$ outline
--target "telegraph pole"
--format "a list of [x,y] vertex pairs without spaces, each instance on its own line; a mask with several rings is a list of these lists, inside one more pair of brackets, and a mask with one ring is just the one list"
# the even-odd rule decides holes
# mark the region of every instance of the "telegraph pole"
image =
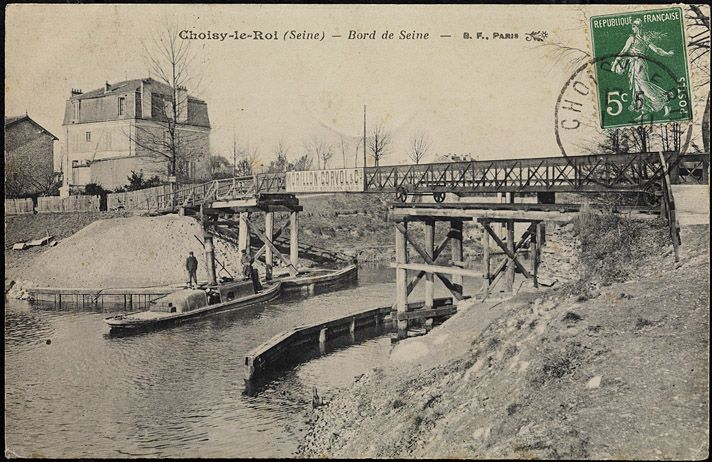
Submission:
[[235,133],[233,133],[233,176],[237,176],[237,155],[236,142]]
[[[366,105],[364,105],[364,117],[363,138],[363,152],[364,166],[364,170],[366,167],[367,154],[366,151]],[[365,178],[365,169],[364,171],[364,180]]]

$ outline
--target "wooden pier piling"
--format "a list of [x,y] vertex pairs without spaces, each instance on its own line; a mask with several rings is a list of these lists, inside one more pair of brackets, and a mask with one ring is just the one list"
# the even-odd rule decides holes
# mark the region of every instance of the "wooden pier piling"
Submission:
[[[463,220],[450,220],[450,229],[449,236],[451,243],[451,257],[454,262],[461,262],[463,259]],[[452,275],[452,282],[457,293],[462,296],[463,294],[463,279],[462,275]]]
[[[405,314],[407,310],[407,300],[408,296],[407,289],[407,270],[404,268],[396,268],[396,309],[399,314]],[[395,240],[396,264],[407,264],[406,247],[406,238],[402,231],[396,227],[395,230]],[[403,339],[407,337],[407,320],[399,320],[397,325],[398,329],[398,338]]]
[[[426,219],[424,223],[424,251],[426,255],[432,259],[434,250],[435,220],[431,219]],[[425,278],[425,291],[424,295],[425,305],[425,309],[432,309],[434,293],[434,279],[435,277],[433,272],[427,272]]]
[[239,217],[239,226],[238,243],[238,247],[240,252],[248,252],[250,243],[248,223],[249,217],[247,212],[240,212]]
[[491,282],[491,267],[490,244],[490,235],[485,228],[483,224],[481,224],[481,242],[483,254],[484,278],[484,291],[488,290]]
[[298,228],[299,224],[298,213],[297,211],[290,211],[290,261],[292,265],[296,268],[298,268],[299,259],[298,234]]
[[207,268],[208,278],[208,282],[211,286],[216,284],[216,278],[215,253],[212,234],[206,231],[204,235],[205,252]]
[[[515,269],[514,258],[508,257],[509,259],[507,265],[504,291],[510,292],[513,291],[515,275]],[[506,245],[511,254],[514,254],[514,220],[506,220],[507,237],[507,241]]]
[[[265,280],[272,280],[273,254],[272,247],[268,245],[265,252]],[[274,228],[274,212],[266,212],[265,217],[265,236],[271,241],[273,240]]]

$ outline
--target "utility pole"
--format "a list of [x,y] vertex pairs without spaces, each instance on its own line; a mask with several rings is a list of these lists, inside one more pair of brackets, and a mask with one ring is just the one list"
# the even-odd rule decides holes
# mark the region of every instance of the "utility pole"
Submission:
[[233,131],[233,176],[237,176],[237,158],[236,139],[235,134]]
[[366,105],[364,105],[364,117],[363,138],[363,149],[364,169],[364,181],[365,179],[365,172],[367,156],[366,149]]

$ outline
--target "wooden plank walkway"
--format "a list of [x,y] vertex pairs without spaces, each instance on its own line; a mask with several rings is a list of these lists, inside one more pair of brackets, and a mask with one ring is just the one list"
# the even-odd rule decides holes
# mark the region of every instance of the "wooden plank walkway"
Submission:
[[28,288],[27,292],[31,295],[33,301],[53,304],[60,309],[62,306],[99,307],[103,308],[104,303],[113,308],[121,307],[131,310],[148,308],[151,301],[180,289],[182,285],[141,288],[108,288],[104,289],[90,288],[54,288],[50,287]]

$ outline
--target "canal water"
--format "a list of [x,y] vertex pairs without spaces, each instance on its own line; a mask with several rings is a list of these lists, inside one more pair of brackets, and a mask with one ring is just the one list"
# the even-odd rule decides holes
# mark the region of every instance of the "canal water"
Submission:
[[[164,330],[126,337],[111,337],[103,320],[109,309],[102,312],[38,306],[15,300],[6,300],[5,325],[5,450],[23,457],[287,457],[293,454],[305,431],[311,408],[312,386],[317,386],[320,395],[328,396],[352,384],[357,376],[386,363],[392,346],[388,336],[380,335],[291,366],[260,387],[257,393],[245,391],[243,362],[246,352],[283,330],[368,308],[389,305],[394,296],[393,270],[385,266],[360,267],[358,284],[345,289],[306,298],[275,302],[232,313],[221,314]],[[436,287],[436,296],[448,295],[442,287]],[[412,300],[423,298],[417,290]]]

